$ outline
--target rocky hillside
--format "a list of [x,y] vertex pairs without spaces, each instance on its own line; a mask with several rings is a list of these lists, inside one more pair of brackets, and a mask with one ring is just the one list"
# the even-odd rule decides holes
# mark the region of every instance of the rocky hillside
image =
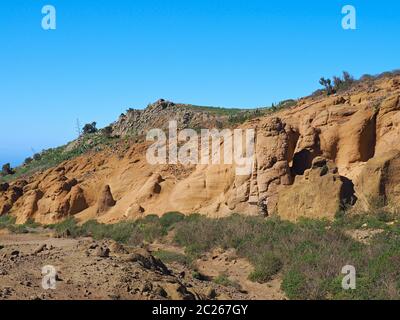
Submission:
[[121,115],[117,121],[111,125],[112,131],[112,135],[121,137],[133,135],[143,136],[149,129],[154,128],[166,129],[170,120],[176,120],[178,125],[178,129],[190,128],[194,129],[209,128],[215,128],[232,127],[245,120],[266,113],[268,110],[264,108],[249,110],[206,107],[182,104],[178,104],[160,99],[143,110],[129,109],[126,113]]
[[[89,238],[77,239],[63,239],[49,238],[43,233],[19,235],[0,233],[1,237],[0,253],[2,257],[0,261],[0,271],[1,281],[0,300],[127,300],[173,300],[246,299],[246,295],[242,294],[239,289],[219,285],[210,281],[204,282],[192,277],[190,270],[183,266],[172,265],[167,267],[162,261],[155,257],[146,248],[132,247],[126,247],[114,241],[107,240],[101,241],[95,241]],[[43,290],[41,269],[50,262],[57,267],[56,290]]]
[[[84,154],[28,177],[0,185],[0,214],[13,214],[21,224],[29,218],[45,224],[73,216],[80,220],[96,219],[108,223],[171,211],[178,211],[188,214],[196,212],[214,217],[225,216],[235,212],[251,215],[267,215],[276,214],[285,219],[297,220],[300,216],[333,218],[340,210],[365,210],[378,202],[394,210],[400,198],[400,81],[400,76],[394,74],[385,77],[371,78],[356,82],[349,88],[329,96],[320,94],[300,99],[295,105],[270,113],[252,114],[244,124],[239,124],[239,128],[254,128],[256,132],[255,171],[249,176],[236,176],[234,165],[149,165],[145,156],[148,144],[144,142],[128,143],[122,139],[111,147]],[[130,110],[111,126],[113,135],[144,134],[148,128],[165,128],[174,115],[180,127],[204,128],[234,125],[234,117],[223,109],[219,112],[186,107],[161,100],[143,111]],[[234,110],[235,115],[242,113]]]

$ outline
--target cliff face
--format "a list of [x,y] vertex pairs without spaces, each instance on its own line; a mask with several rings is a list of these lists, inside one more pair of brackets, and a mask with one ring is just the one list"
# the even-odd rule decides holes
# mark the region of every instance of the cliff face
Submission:
[[[184,213],[200,213],[215,217],[225,216],[235,212],[252,215],[276,213],[286,219],[295,220],[302,216],[332,218],[342,205],[354,205],[364,209],[368,207],[372,199],[383,199],[388,203],[396,203],[400,198],[399,164],[400,140],[400,76],[359,82],[343,94],[302,98],[294,107],[248,121],[239,127],[256,129],[255,170],[247,176],[235,175],[235,165],[150,165],[146,160],[147,143],[137,143],[133,145],[117,144],[114,148],[81,156],[26,179],[0,186],[0,214],[12,213],[21,223],[31,218],[43,223],[50,223],[72,215],[82,220],[93,219],[108,223],[126,219],[132,219],[149,214],[160,214],[170,211],[180,211]],[[125,135],[130,129],[142,134],[149,128],[165,128],[174,113],[179,126],[212,127],[222,120],[203,112],[186,115],[180,113],[181,107],[161,101],[148,110],[129,112],[112,125],[114,135]],[[106,210],[98,204],[108,203]],[[148,117],[151,112],[160,116]]]

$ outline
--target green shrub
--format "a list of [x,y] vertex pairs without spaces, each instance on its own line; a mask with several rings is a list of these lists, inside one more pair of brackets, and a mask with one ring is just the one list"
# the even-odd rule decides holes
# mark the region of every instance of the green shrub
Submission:
[[139,230],[143,235],[144,240],[148,242],[153,242],[156,240],[161,238],[167,234],[166,230],[161,226],[160,220],[158,216],[149,216],[144,219],[137,222]]
[[307,299],[307,293],[305,289],[306,279],[302,273],[296,270],[288,270],[290,271],[286,272],[283,278],[281,286],[283,290],[289,299]]
[[76,221],[73,217],[70,217],[59,223],[55,224],[49,226],[49,228],[54,229],[57,235],[62,236],[69,234],[72,237],[77,237],[81,235],[82,235],[82,233]]
[[354,84],[355,80],[347,71],[343,71],[342,77],[333,76],[332,80],[328,78],[329,79],[325,79],[323,76],[319,81],[320,85],[324,86],[325,88],[325,92],[326,92],[328,96],[332,94],[344,91],[349,89]]
[[198,280],[202,280],[202,281],[204,280],[204,276],[199,272],[195,270],[195,271],[192,272],[192,277]]
[[194,243],[196,244],[193,244],[186,246],[185,251],[186,255],[191,259],[194,260],[200,258],[201,254],[209,250],[209,246],[208,248],[206,244]]
[[[185,217],[178,213],[169,213],[161,218],[154,215],[135,221],[128,221],[110,225],[101,224],[95,221],[89,221],[79,227],[73,217],[51,227],[63,235],[67,229],[72,236],[91,236],[97,239],[109,238],[117,241],[136,245],[146,241],[151,242],[164,236],[174,226],[174,241],[185,249],[185,255],[162,250],[154,255],[166,262],[176,262],[187,265],[205,253],[215,248],[234,248],[238,256],[246,259],[255,267],[248,279],[262,283],[268,281],[278,273],[282,274],[282,288],[289,299],[400,299],[400,223],[386,224],[396,217],[381,209],[365,213],[340,216],[333,222],[323,220],[301,219],[296,223],[280,220],[277,216],[268,218],[244,216],[236,214],[224,218],[212,219],[197,214]],[[384,231],[373,236],[368,246],[348,236],[348,230],[361,227],[365,222],[369,228],[380,228]],[[357,289],[345,291],[341,288],[342,268],[346,265],[356,266],[357,276]],[[0,217],[0,228],[8,228],[16,232],[24,232],[39,225],[29,221],[23,226],[15,226],[15,218],[7,215]],[[223,274],[214,279],[217,283],[228,286],[233,285],[227,276]]]
[[220,234],[217,230],[218,230],[218,223],[219,222],[203,218],[199,214],[184,220],[177,224],[175,228],[176,231],[175,236],[175,241],[180,245],[186,247],[191,247],[189,251],[192,253],[199,253],[204,252],[212,248],[213,244],[214,246]]
[[109,228],[107,229],[108,233],[103,237],[108,238],[110,238],[118,242],[125,243],[132,240],[132,236],[133,234],[138,232],[138,228],[136,224],[132,222],[120,222],[120,223],[109,225]]
[[15,174],[15,170],[11,167],[10,163],[7,163],[2,166],[1,174],[4,176],[11,175]]
[[142,219],[138,221],[142,221],[144,223],[155,223],[159,222],[159,216],[154,214],[151,214],[146,216]]
[[275,275],[282,269],[283,265],[282,261],[271,253],[266,253],[261,256],[257,262],[255,269],[249,276],[249,280],[255,282],[264,283],[270,281],[274,275]]
[[241,288],[241,287],[238,283],[231,280],[229,278],[226,274],[223,273],[221,274],[215,278],[213,280],[214,283],[227,287],[233,287],[240,290]]
[[138,226],[133,222],[122,222],[114,224],[103,224],[93,220],[87,222],[82,225],[80,233],[98,240],[106,238],[115,240],[115,241],[123,243],[127,243],[133,239],[133,235],[139,232]]
[[83,128],[82,129],[82,133],[85,135],[95,133],[99,130],[96,127],[97,123],[96,122],[92,122],[92,123],[85,124]]
[[103,239],[105,238],[114,240],[118,242],[138,245],[144,241],[151,242],[161,238],[167,234],[168,229],[178,221],[181,221],[182,217],[176,213],[171,213],[163,220],[155,215],[150,215],[137,221],[125,221],[113,224],[103,224],[93,220],[88,221],[81,226],[78,226],[74,218],[69,218],[59,223],[49,226],[59,234],[66,234],[68,232],[72,237],[83,236],[90,236],[97,240]]
[[65,161],[79,156],[90,151],[99,151],[105,147],[110,146],[120,140],[114,137],[104,135],[104,134],[93,133],[91,134],[87,134],[83,136],[78,140],[76,140],[76,145],[72,149],[67,145],[42,151],[41,153],[37,153],[33,156],[33,160],[21,166],[14,168],[14,175],[8,175],[4,177],[0,177],[0,181],[8,182],[22,177],[26,178],[39,171],[54,167]]
[[16,221],[16,218],[10,215],[7,214],[5,215],[0,216],[0,229],[8,228],[10,225],[14,225]]
[[30,219],[28,219],[26,223],[22,224],[16,224],[16,218],[9,215],[4,215],[0,217],[0,229],[2,229],[7,228],[10,232],[18,234],[27,233],[34,230],[34,229],[39,227],[41,225],[38,223],[34,222],[34,220]]
[[10,225],[8,228],[9,231],[16,234],[25,234],[29,233],[28,229],[23,225]]
[[[265,220],[258,217],[246,217],[235,215],[229,217],[215,220],[200,216],[185,219],[177,224],[175,239],[177,243],[185,246],[186,254],[190,257],[197,257],[203,253],[215,247],[230,248],[235,248],[239,256],[247,259],[254,265],[254,272],[250,275],[250,280],[262,282],[268,281],[276,273],[282,271],[284,281],[282,287],[291,299],[326,299],[330,297],[336,298],[343,294],[341,289],[337,287],[337,280],[341,275],[341,268],[348,264],[356,266],[361,273],[368,270],[368,264],[377,254],[387,249],[382,249],[372,252],[364,245],[344,234],[343,229],[327,221],[321,220],[302,219],[296,224],[281,220],[275,217]],[[361,288],[358,296],[362,296],[363,291]],[[366,278],[372,278],[368,274]]]
[[30,165],[28,164],[32,163],[33,159],[30,157],[26,158],[24,161],[24,165]]
[[162,226],[165,230],[167,230],[172,226],[177,223],[183,220],[184,220],[185,217],[186,216],[181,213],[177,212],[167,212],[169,213],[165,213],[160,219],[160,222]]

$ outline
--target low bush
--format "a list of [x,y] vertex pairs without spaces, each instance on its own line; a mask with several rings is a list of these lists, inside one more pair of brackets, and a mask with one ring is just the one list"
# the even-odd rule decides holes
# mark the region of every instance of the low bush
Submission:
[[55,230],[55,231],[58,236],[62,236],[67,235],[72,237],[76,237],[82,235],[82,232],[75,219],[71,217],[59,223],[47,226],[51,229]]
[[167,212],[169,213],[165,213],[160,219],[160,222],[162,226],[165,230],[167,230],[172,226],[178,222],[182,221],[185,217],[182,213],[176,212]]
[[15,168],[11,171],[13,174],[4,175],[0,176],[0,182],[9,182],[22,177],[28,177],[36,172],[48,169],[48,168],[55,167],[64,161],[75,158],[85,153],[92,151],[96,152],[105,147],[110,146],[119,141],[118,139],[113,137],[104,135],[104,134],[93,133],[91,134],[86,134],[78,139],[74,148],[71,148],[67,145],[42,151],[41,153],[36,153],[33,157],[33,159],[29,158],[23,165]]
[[271,253],[264,253],[259,259],[256,264],[255,270],[249,275],[249,280],[255,282],[264,283],[270,281],[274,275],[276,275],[282,268],[283,264],[281,260]]
[[[235,215],[225,218],[213,220],[201,216],[189,217],[175,225],[175,241],[179,244],[185,246],[188,255],[197,256],[216,247],[235,248],[239,256],[248,259],[254,266],[254,272],[249,276],[252,281],[263,282],[268,281],[277,273],[282,273],[282,288],[290,299],[362,299],[366,297],[379,298],[400,298],[400,292],[395,290],[397,284],[400,284],[400,273],[393,267],[400,257],[400,229],[398,225],[388,227],[384,221],[388,220],[387,215],[371,215],[349,216],[342,217],[354,225],[366,221],[371,225],[378,226],[385,225],[388,233],[375,235],[369,246],[350,238],[345,232],[348,228],[342,220],[340,223],[321,220],[302,219],[296,224],[273,217],[266,220],[258,217],[246,217]],[[358,283],[357,290],[344,291],[341,286],[342,268],[346,265],[356,266]]]
[[4,229],[15,224],[16,218],[10,215],[7,214],[5,215],[0,216],[0,229]]
[[86,236],[90,236],[97,240],[106,239],[111,239],[118,242],[128,244],[137,245],[143,243],[144,237],[137,223],[133,221],[120,222],[115,224],[103,224],[93,220],[91,220],[83,224],[80,228],[80,234]]
[[25,223],[23,224],[16,224],[16,218],[12,216],[8,215],[2,215],[4,216],[0,216],[0,229],[8,229],[10,232],[18,234],[26,233],[30,232],[36,228],[40,226],[41,225],[37,223],[30,219]]
[[[89,221],[80,226],[71,218],[51,226],[57,233],[72,236],[91,236],[97,239],[109,238],[127,244],[138,245],[144,241],[151,242],[161,239],[173,228],[174,232],[174,242],[185,248],[185,255],[167,251],[160,251],[154,254],[166,263],[175,262],[192,266],[193,261],[214,248],[235,249],[238,256],[247,259],[254,267],[254,271],[249,275],[250,280],[262,283],[270,281],[276,274],[282,277],[282,288],[289,299],[400,299],[400,225],[392,214],[378,210],[377,211],[350,215],[346,213],[338,216],[336,221],[332,222],[322,220],[300,219],[296,224],[274,217],[267,218],[236,215],[218,219],[211,219],[197,214],[185,217],[179,213],[169,213],[163,217],[152,215],[136,221],[128,221],[110,225],[101,224],[95,221]],[[344,276],[341,272],[344,265],[353,265],[357,270],[357,290],[343,290],[340,283]],[[24,232],[37,225],[30,221],[21,226],[15,226],[15,218],[7,215],[0,217],[0,228],[7,228],[15,232]],[[347,234],[356,228],[378,228],[383,231],[371,236],[368,244],[357,241]],[[227,276],[223,274],[213,280],[217,283],[228,286],[233,285]]]
[[241,289],[241,287],[237,282],[230,280],[228,276],[226,274],[222,273],[215,278],[213,280],[214,283],[227,287],[233,287],[239,290]]

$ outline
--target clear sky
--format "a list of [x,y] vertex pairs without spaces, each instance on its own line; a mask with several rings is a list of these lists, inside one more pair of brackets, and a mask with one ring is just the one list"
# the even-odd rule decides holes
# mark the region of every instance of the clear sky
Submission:
[[[318,88],[318,79],[322,76],[331,76],[345,70],[357,76],[400,68],[400,1],[396,0],[336,0],[278,1],[256,0],[89,0],[0,0],[0,108],[1,122],[0,163],[10,162],[16,164],[32,154],[32,149],[38,151],[63,144],[76,137],[75,122],[78,117],[82,123],[97,121],[100,127],[113,121],[129,107],[140,108],[160,98],[195,104],[234,107],[249,107],[264,106],[288,98],[297,98],[308,94]],[[341,26],[341,8],[348,3],[357,8],[357,30],[343,30]],[[47,4],[54,5],[57,10],[57,30],[45,31],[41,28],[42,7]]]

